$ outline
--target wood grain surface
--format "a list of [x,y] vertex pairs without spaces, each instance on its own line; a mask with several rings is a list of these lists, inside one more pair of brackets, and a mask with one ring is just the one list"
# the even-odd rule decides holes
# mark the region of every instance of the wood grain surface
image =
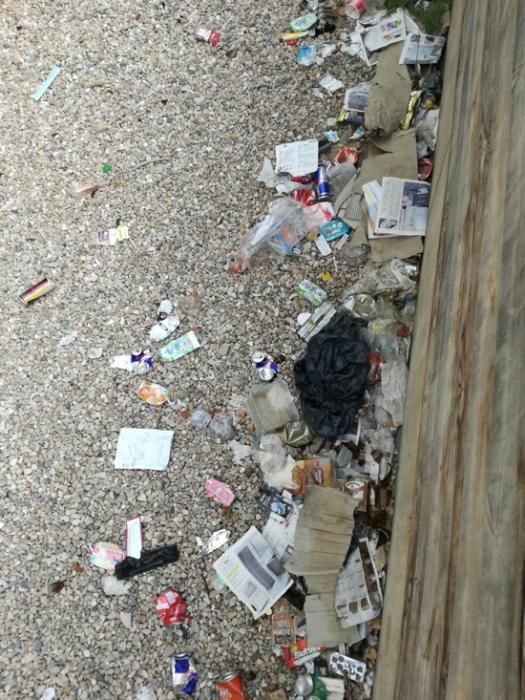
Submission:
[[525,5],[524,0],[454,0],[446,64],[440,126],[433,182],[432,202],[423,265],[398,476],[394,525],[374,700],[486,699],[518,700],[525,697],[524,665],[525,457]]

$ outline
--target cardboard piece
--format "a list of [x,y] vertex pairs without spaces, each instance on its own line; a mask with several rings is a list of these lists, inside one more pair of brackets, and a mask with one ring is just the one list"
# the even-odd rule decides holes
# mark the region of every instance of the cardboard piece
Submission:
[[406,114],[411,90],[411,83],[406,66],[399,63],[403,46],[402,44],[394,44],[381,51],[377,65],[376,75],[371,84],[368,101],[368,105],[365,111],[365,126],[367,130],[387,135],[391,134],[398,129]]
[[342,630],[335,612],[334,603],[334,596],[332,592],[328,594],[315,594],[307,596],[305,602],[306,625],[308,642],[310,646],[327,646],[332,647],[344,642],[353,644],[361,640],[362,636],[359,631],[358,627],[352,627]]
[[312,486],[307,491],[297,525],[294,544],[294,551],[286,565],[288,571],[300,575],[304,575],[309,594],[306,599],[305,608],[307,631],[309,645],[318,646],[333,646],[343,642],[353,643],[360,639],[357,628],[342,630],[335,613],[335,590],[338,574],[344,562],[350,543],[354,526],[353,513],[355,506],[353,499],[346,494],[329,487]]
[[[342,191],[334,204],[334,208],[338,216],[355,228],[351,241],[342,251],[343,256],[348,249],[364,244],[370,246],[372,261],[381,262],[397,257],[401,259],[420,254],[423,250],[422,238],[418,236],[401,238],[400,237],[369,240],[366,231],[366,212],[362,190],[362,185],[374,180],[381,182],[383,177],[396,177],[410,179],[417,179],[417,159],[415,130],[400,131],[385,139],[369,138],[369,150],[358,176],[349,186]],[[356,199],[361,200],[361,222],[356,221]]]

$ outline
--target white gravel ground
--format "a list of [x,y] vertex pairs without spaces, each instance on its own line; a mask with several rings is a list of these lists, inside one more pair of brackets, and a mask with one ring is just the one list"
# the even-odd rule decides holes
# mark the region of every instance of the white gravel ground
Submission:
[[[342,95],[324,99],[311,95],[319,78],[329,71],[351,85],[365,72],[357,60],[340,54],[318,68],[302,69],[294,64],[294,51],[278,39],[300,7],[278,1],[177,3],[153,0],[87,2],[28,0],[0,7],[1,103],[0,138],[2,410],[0,414],[2,564],[1,569],[0,696],[12,699],[39,698],[47,686],[56,688],[56,698],[132,699],[143,685],[153,689],[158,699],[171,698],[170,661],[173,652],[192,651],[200,674],[198,697],[209,698],[218,673],[232,667],[256,674],[248,686],[249,698],[262,698],[272,682],[290,688],[294,677],[272,653],[269,617],[254,623],[248,610],[229,592],[210,591],[214,555],[202,558],[194,541],[226,526],[237,539],[251,524],[262,525],[266,516],[256,502],[259,474],[233,465],[229,449],[187,424],[180,408],[223,407],[252,383],[250,356],[258,348],[285,355],[282,372],[287,379],[304,346],[295,333],[295,317],[309,307],[293,290],[305,275],[312,279],[334,265],[312,248],[299,259],[280,262],[264,254],[244,276],[225,272],[222,264],[244,230],[261,216],[272,194],[253,178],[277,142],[318,136],[331,125]],[[204,347],[176,363],[158,362],[148,378],[169,386],[177,404],[158,409],[141,403],[134,394],[141,380],[110,368],[111,357],[144,346],[159,348],[146,340],[160,300],[167,297],[181,304],[188,293],[200,303],[190,314],[181,311],[181,333],[193,327]],[[102,540],[121,542],[127,516],[139,512],[145,517],[145,547],[178,542],[181,552],[180,562],[134,580],[130,594],[116,599],[103,595],[101,572],[85,562],[89,544]],[[119,429],[126,426],[175,429],[170,467],[166,473],[115,471],[113,462]],[[171,585],[185,595],[193,621],[187,640],[161,625],[154,612],[155,594]],[[238,499],[225,526],[219,506],[205,496],[202,482],[210,475],[225,479]],[[130,225],[131,240],[109,249],[94,245],[96,233],[119,220]],[[56,285],[52,292],[26,309],[16,295],[45,275]],[[220,28],[224,38],[216,48],[193,41],[193,31],[201,25]],[[39,103],[29,96],[56,63],[63,71]],[[348,281],[348,267],[340,256],[336,279],[325,288],[337,300]],[[110,181],[112,186],[86,199],[74,194],[75,186]],[[247,443],[253,427],[247,418],[238,425],[239,438]],[[102,358],[89,360],[88,349],[102,346]],[[132,630],[123,625],[121,613],[133,613]],[[58,347],[62,336],[77,333],[71,345]],[[50,585],[64,580],[62,592],[52,593]],[[114,166],[109,176],[101,173],[104,161]]]

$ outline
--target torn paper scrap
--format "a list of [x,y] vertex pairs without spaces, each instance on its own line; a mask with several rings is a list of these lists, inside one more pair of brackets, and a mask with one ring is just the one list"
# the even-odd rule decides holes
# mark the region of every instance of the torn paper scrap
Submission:
[[275,146],[276,160],[276,172],[281,173],[288,173],[293,176],[301,176],[313,173],[318,169],[318,141],[314,139],[282,144]]
[[115,468],[120,469],[140,469],[162,471],[167,469],[174,432],[167,430],[124,428],[120,431],[115,459]]

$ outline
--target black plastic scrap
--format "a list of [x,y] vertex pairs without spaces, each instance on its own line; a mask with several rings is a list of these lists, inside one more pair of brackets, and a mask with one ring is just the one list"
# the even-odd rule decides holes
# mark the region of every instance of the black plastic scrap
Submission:
[[294,369],[296,385],[300,395],[305,423],[319,436],[333,438],[343,435],[350,431],[358,411],[364,403],[367,378],[370,368],[368,357],[369,348],[358,323],[345,311],[339,311],[328,324],[313,337],[308,344],[306,353],[296,364]]
[[179,551],[177,545],[173,544],[171,545],[165,545],[155,549],[142,552],[141,557],[137,559],[129,556],[115,565],[115,575],[117,579],[125,579],[177,561],[179,557]]

